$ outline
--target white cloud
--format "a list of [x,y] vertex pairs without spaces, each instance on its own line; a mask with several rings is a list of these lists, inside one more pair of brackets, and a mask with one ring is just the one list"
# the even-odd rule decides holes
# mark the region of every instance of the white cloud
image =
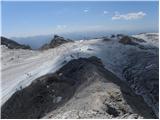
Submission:
[[141,11],[139,12],[135,13],[121,14],[117,13],[119,12],[115,12],[115,14],[112,18],[112,20],[117,20],[121,19],[128,20],[140,19],[144,17],[144,16],[147,14]]
[[88,11],[90,10],[87,9],[83,10],[85,13],[90,12]]
[[64,25],[57,25],[56,28],[59,29],[64,29],[68,26]]
[[108,14],[108,11],[103,11],[103,14]]

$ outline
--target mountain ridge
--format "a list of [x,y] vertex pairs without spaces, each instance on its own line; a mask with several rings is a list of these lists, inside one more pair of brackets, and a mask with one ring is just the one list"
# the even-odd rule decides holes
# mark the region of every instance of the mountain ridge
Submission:
[[30,49],[32,48],[28,45],[23,45],[16,42],[15,41],[2,36],[1,37],[1,45],[4,45],[11,49]]

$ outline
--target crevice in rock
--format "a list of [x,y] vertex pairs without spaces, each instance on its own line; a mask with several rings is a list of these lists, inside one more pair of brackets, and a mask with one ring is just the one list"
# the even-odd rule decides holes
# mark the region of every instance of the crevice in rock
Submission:
[[117,117],[119,114],[119,113],[115,108],[110,106],[110,105],[107,104],[106,108],[107,107],[106,113],[107,112],[109,114],[115,116],[113,117]]

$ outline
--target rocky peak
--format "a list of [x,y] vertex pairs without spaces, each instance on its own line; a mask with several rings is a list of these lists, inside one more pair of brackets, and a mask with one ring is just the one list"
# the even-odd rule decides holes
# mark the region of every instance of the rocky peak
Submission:
[[44,50],[45,49],[54,48],[61,45],[65,43],[72,42],[74,42],[72,40],[63,38],[63,37],[56,35],[54,35],[54,36],[50,43],[48,44],[43,45],[43,46],[40,48]]

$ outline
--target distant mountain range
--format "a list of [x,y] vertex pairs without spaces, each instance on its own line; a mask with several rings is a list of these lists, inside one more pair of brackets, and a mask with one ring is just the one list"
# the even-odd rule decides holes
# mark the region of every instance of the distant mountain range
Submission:
[[[54,38],[53,39],[54,34],[49,34],[47,35],[40,35],[36,36],[24,37],[13,37],[9,38],[9,39],[14,41],[18,43],[16,44],[18,44],[21,45],[19,44],[24,45],[30,47],[32,49],[41,49],[46,48],[46,46],[50,44]],[[74,33],[58,34],[64,38],[66,38],[74,40],[74,41],[79,40],[84,40],[98,38],[111,36],[117,33],[109,33],[102,31],[100,32],[90,32],[84,33],[80,32]],[[140,34],[135,34],[136,35],[141,35],[146,33],[138,33]],[[135,33],[128,33],[128,35],[135,35],[133,34]]]
[[[64,39],[64,38],[57,35],[54,35],[54,37],[52,37],[52,40],[51,38],[49,43],[44,43],[40,48],[39,46],[39,50],[45,50],[46,49],[58,47],[59,45],[69,42],[74,42],[72,40],[68,39]],[[16,42],[13,40],[9,39],[5,37],[1,37],[1,45],[4,45],[10,49],[30,49],[32,48],[28,45],[20,44]]]
[[[130,35],[136,34],[141,32],[136,31],[138,32],[128,32],[124,31],[118,32],[111,32],[101,31],[97,32],[97,31],[95,32],[81,32],[69,33],[57,34],[65,38],[68,38],[74,40],[80,40],[84,39],[84,40],[88,39],[92,39],[93,38],[105,36],[113,34],[118,34],[120,33]],[[31,46],[31,48],[36,49],[40,48],[43,45],[47,43],[50,43],[54,35],[55,34],[50,34],[46,35],[39,35],[35,36],[23,37],[13,37],[9,38],[12,39],[21,44],[26,44]]]

